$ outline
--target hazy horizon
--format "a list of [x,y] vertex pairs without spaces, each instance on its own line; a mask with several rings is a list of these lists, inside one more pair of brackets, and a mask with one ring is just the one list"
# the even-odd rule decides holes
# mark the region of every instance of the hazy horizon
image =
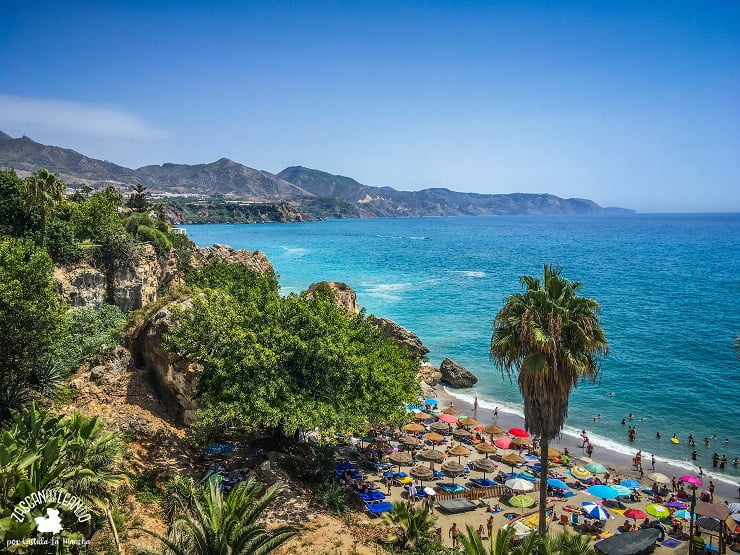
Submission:
[[0,47],[5,70],[0,73],[0,130],[132,168],[161,163],[205,164],[223,157],[273,173],[295,164],[349,177],[364,184],[406,190],[442,187],[457,191],[483,193],[549,193],[565,198],[588,198],[603,206],[629,207],[643,213],[740,212],[740,76],[740,4],[729,2],[656,2],[648,4],[569,2],[434,3],[358,3],[350,5],[271,3],[210,4],[188,0],[177,4],[133,2],[114,4],[34,2],[5,6]]

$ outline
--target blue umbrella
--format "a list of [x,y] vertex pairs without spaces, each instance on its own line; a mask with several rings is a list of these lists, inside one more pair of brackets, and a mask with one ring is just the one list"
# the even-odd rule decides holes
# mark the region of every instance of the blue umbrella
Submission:
[[582,508],[585,514],[590,518],[601,520],[606,520],[610,518],[609,514],[604,508],[599,505],[595,503],[589,502],[582,502]]
[[586,489],[592,495],[598,497],[607,499],[612,498],[616,498],[619,493],[612,488],[608,486],[602,485],[595,485]]
[[430,399],[426,399],[425,402],[426,405],[437,405],[439,400],[431,398]]
[[642,485],[637,481],[633,479],[626,479],[621,482],[621,485],[631,489],[638,489],[642,488]]
[[560,489],[568,489],[569,487],[566,483],[561,480],[553,478],[547,480],[547,484],[555,488]]

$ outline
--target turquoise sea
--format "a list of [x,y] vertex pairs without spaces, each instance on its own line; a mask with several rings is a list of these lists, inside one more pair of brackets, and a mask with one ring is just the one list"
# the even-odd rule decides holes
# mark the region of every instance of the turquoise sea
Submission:
[[[541,275],[543,262],[561,265],[565,277],[583,282],[582,294],[596,299],[602,305],[602,318],[611,349],[597,384],[583,384],[572,394],[566,434],[587,429],[594,444],[632,455],[636,449],[691,467],[688,433],[697,437],[698,464],[734,482],[740,474],[731,461],[740,455],[740,366],[732,346],[740,330],[740,214],[654,215],[531,216],[340,220],[291,224],[187,226],[190,237],[201,247],[220,242],[238,248],[264,251],[272,261],[285,292],[297,292],[320,280],[344,281],[354,288],[367,312],[392,319],[417,333],[430,350],[430,362],[437,364],[446,356],[464,365],[480,378],[474,390],[454,393],[469,400],[478,394],[482,408],[500,406],[519,413],[521,400],[516,384],[504,378],[487,358],[492,319],[508,294],[520,291],[519,275]],[[638,439],[629,446],[623,420],[633,413]],[[730,460],[724,472],[711,468],[711,455],[716,451]],[[678,446],[668,440],[674,433],[682,440]],[[710,449],[700,440],[710,437]]]

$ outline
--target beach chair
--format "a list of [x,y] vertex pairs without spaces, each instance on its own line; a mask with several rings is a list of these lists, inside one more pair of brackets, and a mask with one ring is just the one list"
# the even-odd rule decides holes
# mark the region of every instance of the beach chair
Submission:
[[575,527],[579,525],[579,515],[575,513],[572,513],[571,516],[571,523],[573,527]]
[[570,520],[567,514],[561,514],[560,517],[560,524],[566,526],[569,522]]
[[382,501],[378,502],[365,503],[365,509],[369,512],[374,515],[380,515],[384,513],[392,510],[392,502]]

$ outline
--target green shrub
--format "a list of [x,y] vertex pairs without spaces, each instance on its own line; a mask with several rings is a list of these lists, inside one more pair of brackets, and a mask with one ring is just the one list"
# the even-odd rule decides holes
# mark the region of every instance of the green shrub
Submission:
[[169,252],[172,248],[172,242],[166,234],[154,228],[144,225],[138,225],[136,236],[141,242],[148,242],[153,245],[158,254],[164,254]]
[[351,500],[351,493],[348,488],[334,481],[326,481],[316,495],[316,498],[319,503],[327,507],[332,511],[338,514],[346,513],[350,510]]
[[76,239],[73,226],[70,222],[62,220],[56,220],[51,222],[47,229],[46,248],[54,262],[64,264],[79,261],[83,256],[84,250]]

